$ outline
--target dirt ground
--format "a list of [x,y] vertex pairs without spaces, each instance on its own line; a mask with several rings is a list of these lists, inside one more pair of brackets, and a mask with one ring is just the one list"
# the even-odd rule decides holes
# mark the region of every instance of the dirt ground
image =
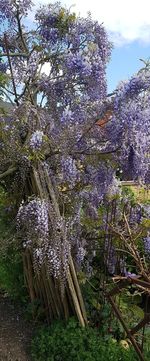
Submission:
[[31,323],[24,320],[23,313],[20,307],[15,305],[8,297],[6,294],[0,294],[0,361],[31,361],[30,350],[30,346],[33,332],[33,328]]

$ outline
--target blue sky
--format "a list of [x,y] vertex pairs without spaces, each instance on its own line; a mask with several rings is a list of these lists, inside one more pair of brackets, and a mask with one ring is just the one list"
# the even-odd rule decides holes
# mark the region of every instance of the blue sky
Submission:
[[140,42],[137,40],[124,45],[117,47],[116,45],[112,52],[111,60],[107,68],[108,90],[110,92],[114,89],[119,82],[121,80],[125,80],[127,79],[135,73],[142,67],[143,67],[143,62],[138,59],[142,59],[147,60],[150,56],[150,44],[144,44]]
[[[144,0],[140,1],[136,0],[61,0],[62,4],[68,7],[72,6],[73,11],[81,15],[86,16],[87,12],[90,11],[94,19],[98,19],[100,23],[103,22],[109,34],[110,38],[114,44],[111,60],[108,66],[107,72],[108,84],[108,91],[111,92],[117,85],[120,80],[125,80],[140,69],[144,64],[139,60],[140,58],[147,60],[150,56],[150,0]],[[49,0],[33,0],[37,7],[39,3],[43,5],[49,3]]]

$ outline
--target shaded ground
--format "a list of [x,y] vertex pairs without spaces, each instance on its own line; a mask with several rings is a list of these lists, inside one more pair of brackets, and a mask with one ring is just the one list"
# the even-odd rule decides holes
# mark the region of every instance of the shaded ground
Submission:
[[0,361],[31,361],[30,352],[30,346],[33,330],[30,323],[25,321],[23,317],[23,313],[19,306],[14,305],[6,295],[0,294]]

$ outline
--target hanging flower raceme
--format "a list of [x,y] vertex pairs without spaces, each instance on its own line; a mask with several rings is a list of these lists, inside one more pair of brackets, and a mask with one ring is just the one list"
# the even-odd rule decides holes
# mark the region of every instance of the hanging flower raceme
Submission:
[[21,204],[21,205],[18,211],[17,218],[17,225],[18,229],[22,230],[26,233],[27,237],[28,239],[28,237],[31,239],[33,235],[34,240],[38,238],[46,237],[47,239],[49,232],[48,209],[48,204],[44,201],[38,198],[30,201],[29,203],[25,204]]
[[44,134],[43,131],[36,130],[32,135],[30,139],[30,148],[34,151],[42,149],[40,148],[42,147]]
[[144,245],[144,249],[146,257],[149,258],[150,258],[150,233],[149,231],[146,237],[145,237],[143,241]]
[[6,72],[8,65],[6,62],[2,62],[0,59],[0,72],[2,73],[6,73]]
[[25,204],[21,204],[17,216],[17,226],[18,232],[21,232],[23,239],[23,244],[24,248],[31,248],[33,252],[34,262],[35,269],[39,269],[44,261],[47,266],[49,273],[54,275],[56,278],[61,277],[65,279],[68,270],[69,262],[69,258],[71,249],[71,245],[69,241],[70,231],[70,227],[71,225],[69,219],[67,222],[62,218],[58,218],[51,204],[45,201],[38,198],[36,198]]
[[148,183],[147,176],[150,165],[149,159],[150,139],[150,113],[149,100],[150,78],[150,71],[147,67],[140,72],[129,81],[125,83],[121,83],[120,87],[117,88],[113,101],[114,113],[111,122],[107,125],[108,130],[113,138],[116,145],[119,151],[120,162],[123,172],[124,179],[131,180],[138,180],[143,183]]

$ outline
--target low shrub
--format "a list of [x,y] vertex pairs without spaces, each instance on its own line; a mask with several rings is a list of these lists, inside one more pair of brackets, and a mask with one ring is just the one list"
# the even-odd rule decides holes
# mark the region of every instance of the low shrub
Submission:
[[22,261],[22,257],[20,253],[16,251],[13,247],[9,247],[9,248],[6,253],[0,256],[0,287],[1,291],[7,292],[8,294],[12,299],[20,301],[24,303],[27,299],[27,291],[24,282],[23,268]]
[[106,339],[101,337],[98,330],[88,327],[82,329],[74,319],[70,319],[67,325],[60,321],[55,322],[49,327],[45,327],[40,329],[34,339],[32,343],[32,353],[33,361],[112,361],[135,361],[139,359],[130,345],[126,341],[119,343],[114,339],[110,337]]

